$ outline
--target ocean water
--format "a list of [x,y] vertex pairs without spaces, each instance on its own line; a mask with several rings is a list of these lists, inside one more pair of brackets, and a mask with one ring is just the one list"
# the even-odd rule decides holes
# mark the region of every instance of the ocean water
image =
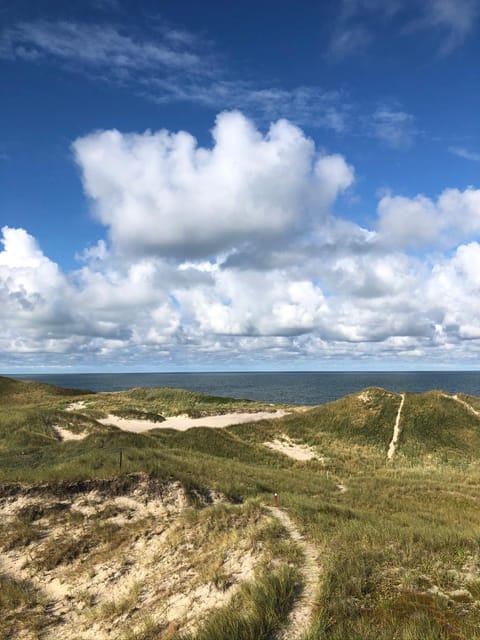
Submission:
[[347,394],[357,392],[366,387],[377,386],[395,392],[422,392],[434,389],[441,389],[449,393],[462,392],[471,395],[480,396],[480,371],[478,372],[266,372],[178,373],[56,374],[20,375],[10,376],[20,379],[41,381],[69,388],[88,389],[94,391],[117,391],[126,390],[136,387],[170,387],[187,389],[224,397],[244,398],[274,403],[282,403],[306,405],[317,405],[335,400]]

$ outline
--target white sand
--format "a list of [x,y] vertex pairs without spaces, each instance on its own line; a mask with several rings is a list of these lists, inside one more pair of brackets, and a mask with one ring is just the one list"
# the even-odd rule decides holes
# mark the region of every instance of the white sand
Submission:
[[405,394],[401,394],[401,401],[398,410],[395,423],[394,428],[393,436],[388,448],[387,459],[390,460],[392,459],[396,451],[400,434],[400,424],[401,414],[405,400]]
[[306,461],[316,459],[323,461],[311,446],[295,443],[286,435],[280,439],[276,439],[270,442],[265,442],[264,445],[287,456],[299,461]]
[[99,423],[113,425],[123,430],[132,432],[139,433],[153,429],[173,429],[181,431],[185,431],[191,428],[198,427],[222,428],[236,424],[253,422],[265,419],[279,418],[285,416],[289,412],[282,410],[271,412],[266,411],[251,413],[231,413],[220,415],[215,415],[198,418],[191,418],[185,415],[170,417],[166,418],[164,422],[155,422],[147,420],[122,418],[111,414],[106,418],[98,420]]
[[78,433],[74,433],[68,430],[58,426],[55,426],[54,428],[58,434],[62,441],[81,440],[85,438],[89,434],[85,432]]
[[370,395],[368,391],[363,391],[357,396],[358,398],[358,399],[365,403],[369,402],[371,398],[370,399]]
[[82,401],[73,402],[65,408],[65,411],[73,412],[74,411],[80,411],[85,408],[86,408],[87,404],[87,402],[82,400]]

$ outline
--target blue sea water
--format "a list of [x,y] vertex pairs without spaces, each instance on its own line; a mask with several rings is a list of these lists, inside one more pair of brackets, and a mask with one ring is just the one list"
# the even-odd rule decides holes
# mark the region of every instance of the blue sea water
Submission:
[[44,374],[11,376],[16,378],[40,381],[64,387],[97,391],[119,391],[139,387],[170,387],[188,389],[213,395],[258,400],[266,402],[308,405],[317,405],[335,400],[347,394],[357,392],[366,387],[377,386],[396,392],[422,392],[434,389],[441,389],[449,393],[462,392],[471,395],[480,396],[480,372],[427,372],[252,372],[190,373],[140,373]]

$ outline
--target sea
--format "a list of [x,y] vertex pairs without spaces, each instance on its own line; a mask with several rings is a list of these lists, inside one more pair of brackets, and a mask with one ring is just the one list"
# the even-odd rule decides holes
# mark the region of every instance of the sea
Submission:
[[367,387],[380,387],[395,392],[423,392],[438,388],[451,394],[461,392],[469,395],[480,396],[480,371],[371,372],[250,372],[154,373],[107,373],[37,374],[9,375],[18,379],[40,381],[72,389],[86,389],[99,392],[120,391],[138,387],[169,387],[186,389],[217,396],[257,400],[270,403],[280,403],[304,405],[319,405],[335,400],[347,394],[357,392]]

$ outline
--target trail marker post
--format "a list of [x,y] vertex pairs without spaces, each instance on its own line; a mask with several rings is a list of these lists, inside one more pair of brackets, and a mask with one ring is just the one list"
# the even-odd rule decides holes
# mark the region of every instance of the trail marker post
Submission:
[[274,493],[274,506],[278,507],[278,493]]

